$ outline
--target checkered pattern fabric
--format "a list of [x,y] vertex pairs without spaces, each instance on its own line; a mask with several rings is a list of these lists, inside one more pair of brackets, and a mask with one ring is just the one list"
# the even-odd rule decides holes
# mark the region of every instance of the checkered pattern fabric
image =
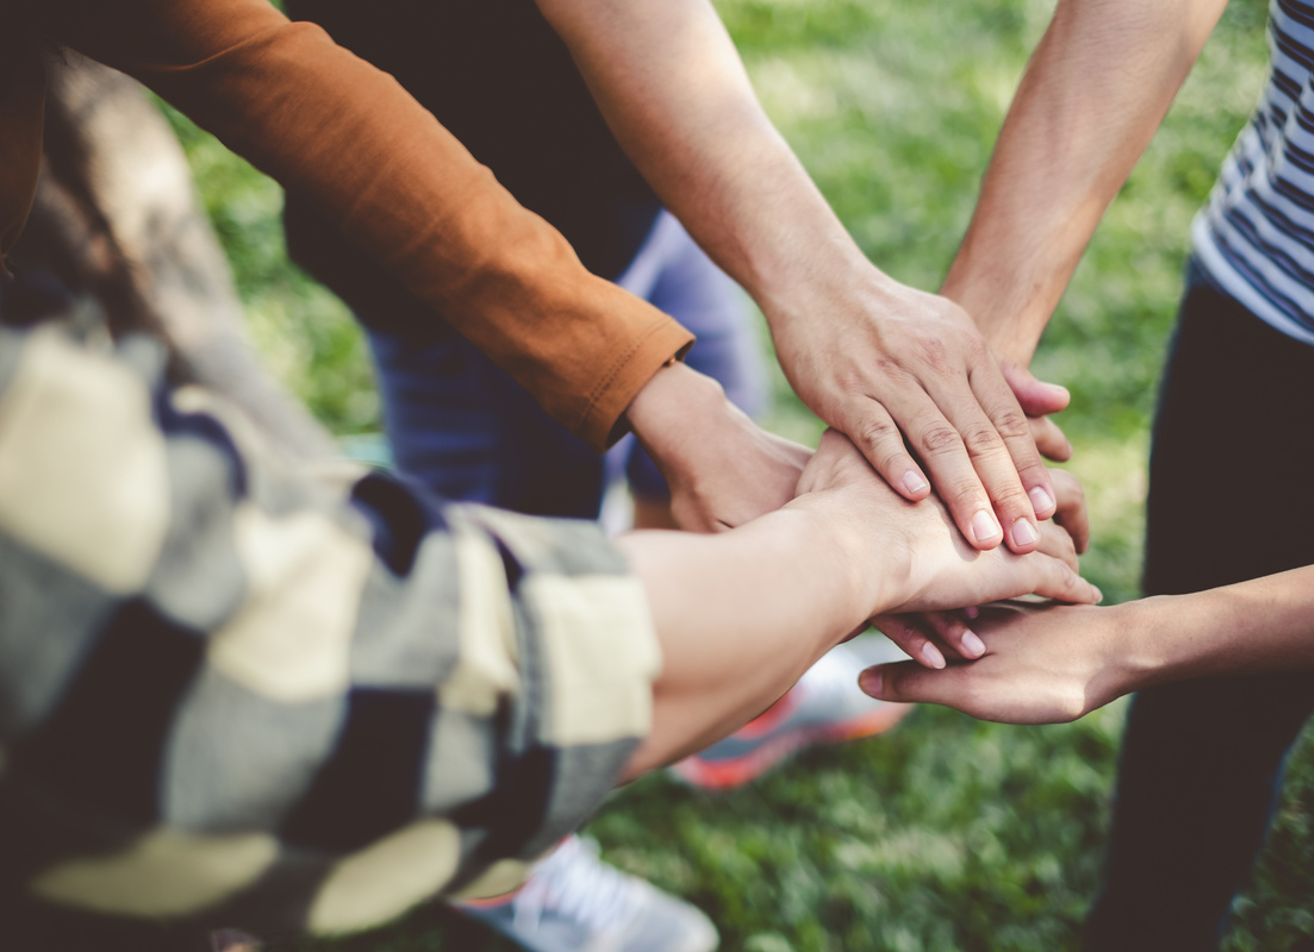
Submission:
[[202,921],[260,930],[344,931],[376,924],[435,894],[491,894],[513,886],[526,866],[595,808],[650,723],[650,686],[661,662],[642,591],[617,553],[589,523],[534,519],[436,500],[402,481],[361,470],[314,479],[283,462],[210,396],[162,387],[156,347],[134,341],[114,355],[91,352],[49,327],[27,333],[0,330],[0,886],[70,907],[126,916]]

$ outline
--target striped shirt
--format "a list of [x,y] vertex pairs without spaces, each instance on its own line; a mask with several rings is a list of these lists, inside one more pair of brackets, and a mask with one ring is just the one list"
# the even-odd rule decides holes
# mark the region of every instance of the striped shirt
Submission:
[[1212,281],[1261,319],[1298,340],[1314,345],[1314,81],[1314,4],[1292,0],[1271,0],[1269,35],[1272,71],[1256,110],[1225,161],[1207,206],[1197,216],[1192,230],[1195,255]]

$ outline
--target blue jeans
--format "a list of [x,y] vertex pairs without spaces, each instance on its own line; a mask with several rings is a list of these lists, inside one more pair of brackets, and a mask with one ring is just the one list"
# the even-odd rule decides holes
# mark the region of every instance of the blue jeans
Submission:
[[[434,316],[426,311],[411,321],[416,333],[368,331],[384,405],[385,425],[398,468],[450,498],[481,502],[532,514],[586,518],[597,517],[609,469],[624,469],[634,490],[651,498],[666,495],[665,484],[649,457],[627,436],[604,461],[537,406],[527,393],[471,344],[444,325],[433,331]],[[760,412],[766,399],[766,378],[754,329],[739,288],[702,253],[671,215],[660,215],[644,245],[617,283],[676,318],[698,337],[686,363],[721,382],[731,400],[751,414]]]
[[[1087,920],[1087,952],[1202,952],[1217,949],[1233,896],[1244,884],[1268,828],[1280,785],[1285,755],[1314,708],[1314,673],[1299,673],[1186,681],[1142,691],[1132,701],[1124,737],[1102,888]],[[1212,285],[1192,262],[1155,421],[1147,515],[1147,544],[1144,584],[1146,594],[1182,594],[1314,563],[1314,495],[1309,488],[1314,432],[1308,417],[1314,405],[1314,349],[1269,327]]]

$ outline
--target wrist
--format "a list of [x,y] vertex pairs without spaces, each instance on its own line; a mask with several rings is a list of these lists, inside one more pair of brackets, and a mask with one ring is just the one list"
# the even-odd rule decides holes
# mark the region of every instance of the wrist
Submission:
[[727,402],[723,388],[716,380],[696,371],[679,361],[671,361],[661,367],[635,397],[626,410],[626,417],[637,438],[649,449],[659,449],[678,444],[691,419],[697,419],[707,414],[723,412]]
[[911,290],[884,273],[866,257],[848,235],[841,231],[839,235],[812,245],[809,254],[797,256],[791,266],[778,268],[764,275],[751,295],[762,309],[774,339],[787,338],[793,328],[809,326],[817,321],[817,316],[843,314],[856,308],[873,312],[892,306]]
[[815,560],[823,567],[825,577],[835,579],[839,613],[846,635],[856,626],[877,615],[885,613],[902,599],[895,594],[904,590],[909,572],[909,559],[900,557],[906,548],[892,543],[879,520],[868,522],[862,518],[863,508],[860,500],[845,499],[841,490],[822,490],[801,495],[786,505],[783,512],[795,512],[805,520],[807,535],[814,541],[811,547],[797,549],[810,561]]
[[[987,267],[982,271],[971,266],[969,253],[965,245],[941,287],[940,293],[960,306],[971,318],[981,335],[996,353],[1022,367],[1028,367],[1046,322],[1047,312],[1040,311],[1028,297],[1017,293],[1018,289],[1036,287],[1030,276],[1009,276],[1001,267]],[[986,277],[976,277],[981,272]]]
[[1111,624],[1105,627],[1110,634],[1104,638],[1102,648],[1106,656],[1106,670],[1111,672],[1118,689],[1113,696],[1131,693],[1175,679],[1175,670],[1181,661],[1176,635],[1180,629],[1184,596],[1151,596],[1105,609],[1111,616]]

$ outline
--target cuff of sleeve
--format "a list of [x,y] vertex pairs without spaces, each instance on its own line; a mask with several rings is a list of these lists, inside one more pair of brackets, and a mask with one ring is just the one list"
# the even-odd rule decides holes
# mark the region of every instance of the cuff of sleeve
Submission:
[[533,810],[541,822],[512,854],[519,859],[537,856],[585,820],[614,787],[636,746],[652,729],[652,686],[662,670],[662,657],[645,592],[625,560],[596,524],[579,520],[541,519],[469,504],[458,507],[495,539],[503,561],[516,579],[511,591],[517,631],[515,652],[520,696],[511,721],[522,725],[512,731],[527,742],[521,757],[523,775],[516,787],[528,797],[535,764],[551,761],[553,769],[542,776]]
[[653,325],[649,333],[640,339],[626,357],[619,360],[591,396],[583,416],[574,430],[594,451],[603,452],[628,431],[629,425],[624,415],[629,405],[658,370],[673,358],[683,358],[695,340],[693,334],[672,319],[663,315],[661,320]]

